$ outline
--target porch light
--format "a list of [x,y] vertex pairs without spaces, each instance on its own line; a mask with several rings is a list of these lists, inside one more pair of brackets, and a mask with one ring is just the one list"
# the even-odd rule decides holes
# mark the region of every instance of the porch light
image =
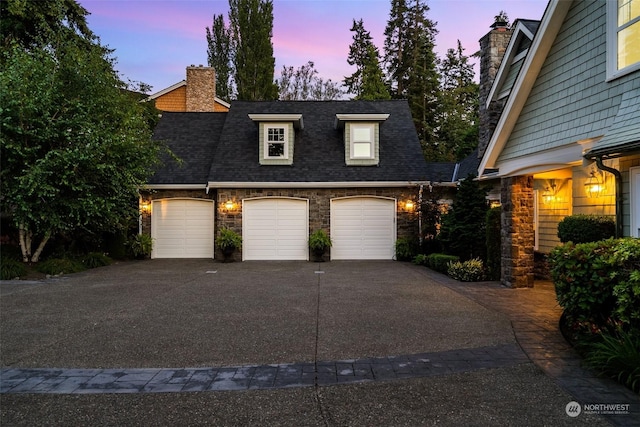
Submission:
[[405,211],[410,212],[414,210],[415,205],[413,201],[409,200],[408,200],[404,203]]
[[556,187],[555,180],[550,180],[549,185],[545,189],[542,194],[542,200],[544,204],[550,204],[554,202],[556,198]]
[[229,200],[224,203],[224,207],[227,211],[231,211],[235,209],[235,203],[231,200]]
[[141,213],[145,214],[149,214],[151,210],[151,206],[149,202],[147,201],[142,201],[140,207],[140,209]]
[[590,176],[585,183],[585,191],[586,195],[590,198],[596,198],[600,196],[605,189],[604,184],[600,179],[598,175],[600,175],[594,171],[590,171]]

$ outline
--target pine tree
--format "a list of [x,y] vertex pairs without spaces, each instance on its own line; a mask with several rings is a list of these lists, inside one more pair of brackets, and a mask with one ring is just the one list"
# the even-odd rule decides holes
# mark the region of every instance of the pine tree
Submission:
[[214,15],[212,27],[206,27],[208,65],[214,68],[216,73],[216,95],[227,100],[231,99],[232,95],[232,61],[231,36],[230,31],[225,25],[223,15]]
[[464,50],[458,39],[457,49],[448,49],[445,59],[441,63],[439,68],[441,77],[442,109],[440,120],[438,140],[450,157],[440,160],[460,160],[469,154],[477,147],[478,135],[478,102],[479,86],[473,80],[474,76],[473,65],[469,63],[469,58],[464,55]]
[[379,53],[377,47],[373,44],[371,35],[364,27],[362,19],[358,21],[353,20],[353,25],[350,31],[354,32],[353,38],[353,42],[350,46],[348,61],[349,65],[356,65],[356,70],[351,76],[345,77],[344,82],[348,93],[354,94],[356,99],[376,100],[377,99],[390,99],[390,95],[384,82],[384,75],[380,66],[379,59]]
[[238,100],[275,100],[278,96],[278,89],[274,81],[275,59],[273,55],[273,46],[271,41],[273,28],[273,0],[229,0],[230,9],[229,14],[231,37],[231,46],[234,53],[232,60],[235,70],[235,81]]

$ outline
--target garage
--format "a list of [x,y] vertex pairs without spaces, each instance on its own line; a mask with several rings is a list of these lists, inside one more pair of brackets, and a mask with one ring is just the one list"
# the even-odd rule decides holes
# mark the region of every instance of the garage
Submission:
[[395,200],[375,197],[358,197],[354,198],[334,199],[331,202],[331,235],[332,241],[331,258],[335,260],[378,259],[392,259],[395,253],[396,227],[396,205]]
[[154,242],[152,254],[152,258],[214,258],[214,205],[212,200],[192,199],[165,199],[152,201],[152,225],[151,229]]
[[283,198],[263,198],[259,199],[244,200],[243,205],[243,260],[308,260],[307,242],[308,238],[308,203],[307,199]]

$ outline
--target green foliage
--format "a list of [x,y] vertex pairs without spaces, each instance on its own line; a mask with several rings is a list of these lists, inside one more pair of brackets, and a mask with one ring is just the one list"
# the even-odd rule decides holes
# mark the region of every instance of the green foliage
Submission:
[[10,258],[5,258],[3,255],[0,265],[0,280],[10,280],[22,277],[28,272],[23,262]]
[[239,234],[232,230],[228,228],[222,228],[218,237],[216,240],[216,246],[222,250],[232,250],[241,248],[242,244],[242,238]]
[[428,266],[428,258],[426,254],[418,254],[412,259],[412,263],[416,265]]
[[429,268],[442,273],[447,274],[450,262],[454,262],[459,261],[459,257],[452,255],[442,254],[438,253],[434,253],[427,256],[427,265]]
[[356,66],[356,70],[351,76],[345,77],[344,82],[348,93],[354,94],[356,99],[370,100],[385,99],[390,99],[389,93],[384,81],[384,76],[379,64],[379,53],[377,47],[373,44],[371,34],[364,29],[363,19],[357,21],[353,20],[353,27],[349,30],[354,33],[353,38],[353,42],[350,46],[349,53],[347,61],[349,65]]
[[396,239],[395,248],[395,252],[396,260],[401,261],[411,261],[418,251],[418,243],[413,239],[404,237]]
[[226,100],[230,100],[232,96],[232,82],[233,72],[231,42],[231,30],[225,25],[223,15],[214,15],[213,19],[212,28],[206,27],[207,49],[208,65],[215,69],[216,96]]
[[564,217],[564,219],[558,224],[558,237],[562,243],[572,242],[575,243],[582,243],[593,242],[610,238],[615,236],[615,223],[612,217],[578,214]]
[[447,214],[443,216],[441,229],[438,238],[442,242],[446,252],[454,254],[465,260],[477,257],[483,260],[486,256],[486,213],[489,209],[486,199],[486,192],[474,176],[471,175],[461,182],[453,205]]
[[[43,243],[58,233],[68,233],[75,230],[86,230],[95,233],[124,228],[129,219],[137,216],[138,189],[145,184],[158,160],[160,144],[151,139],[149,106],[141,104],[125,90],[128,86],[120,79],[107,49],[86,39],[70,36],[57,38],[43,41],[44,47],[34,46],[24,47],[14,42],[0,52],[0,92],[3,96],[0,127],[1,158],[0,179],[4,183],[0,209],[4,212],[11,212],[14,223],[24,237],[21,242],[29,260],[36,262]],[[42,238],[39,250],[32,252],[31,247],[37,237]]]
[[595,370],[602,375],[613,379],[623,384],[636,393],[640,393],[640,331],[636,329],[630,331],[618,330],[612,333],[605,330],[594,339],[580,342],[578,348],[584,355],[584,360],[587,366]]
[[229,12],[231,43],[231,53],[235,74],[235,81],[238,100],[255,101],[277,100],[278,96],[278,86],[274,83],[275,61],[273,54],[272,34],[273,30],[273,0],[229,0]]
[[332,242],[330,238],[326,232],[322,229],[318,229],[312,233],[309,237],[308,245],[312,252],[324,252],[328,248],[332,246]]
[[138,234],[133,237],[129,240],[128,245],[130,249],[133,256],[137,258],[146,258],[150,256],[153,248],[153,241],[152,237],[148,234],[142,233],[144,234]]
[[80,272],[86,269],[82,263],[72,259],[68,258],[52,258],[45,261],[39,263],[36,268],[39,272],[50,275],[70,274]]
[[308,60],[308,63],[294,70],[293,66],[284,66],[280,74],[280,78],[277,82],[279,89],[279,100],[334,100],[341,96],[343,92],[339,85],[330,79],[326,81],[320,78],[313,62]]
[[90,269],[109,265],[113,262],[109,257],[102,253],[98,252],[92,252],[82,257],[82,264],[86,267]]
[[453,261],[448,264],[447,274],[454,279],[465,282],[475,282],[483,280],[484,276],[484,268],[482,260],[478,258],[462,261]]
[[558,302],[564,310],[572,330],[578,333],[588,333],[610,327],[612,325],[620,325],[624,328],[640,328],[640,273],[640,239],[626,238],[578,244],[567,243],[552,250],[549,256],[552,277],[555,285]]
[[499,280],[501,276],[501,208],[499,207],[488,209],[486,217],[486,251],[487,249],[486,262],[487,278],[490,280]]

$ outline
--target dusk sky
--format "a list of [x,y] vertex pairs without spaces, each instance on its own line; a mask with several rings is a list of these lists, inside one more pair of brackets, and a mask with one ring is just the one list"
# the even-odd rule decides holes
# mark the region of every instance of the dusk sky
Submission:
[[[228,24],[228,0],[78,0],[90,12],[88,23],[93,32],[99,36],[103,45],[115,49],[116,67],[123,79],[143,82],[152,85],[152,94],[184,79],[188,65],[207,65],[206,26],[211,27],[213,15],[223,14]],[[390,0],[274,0],[274,24],[272,41],[276,60],[276,79],[284,65],[298,67],[312,60],[321,78],[340,82],[354,70],[347,62],[348,50],[352,40],[351,26],[353,20],[363,19],[365,28],[371,34],[382,55],[384,42],[384,29],[389,16]],[[455,48],[458,38],[469,57],[479,49],[478,40],[489,31],[495,15],[504,10],[512,23],[517,18],[541,20],[548,0],[429,0],[428,17],[437,23],[436,52],[441,59],[449,48]]]

